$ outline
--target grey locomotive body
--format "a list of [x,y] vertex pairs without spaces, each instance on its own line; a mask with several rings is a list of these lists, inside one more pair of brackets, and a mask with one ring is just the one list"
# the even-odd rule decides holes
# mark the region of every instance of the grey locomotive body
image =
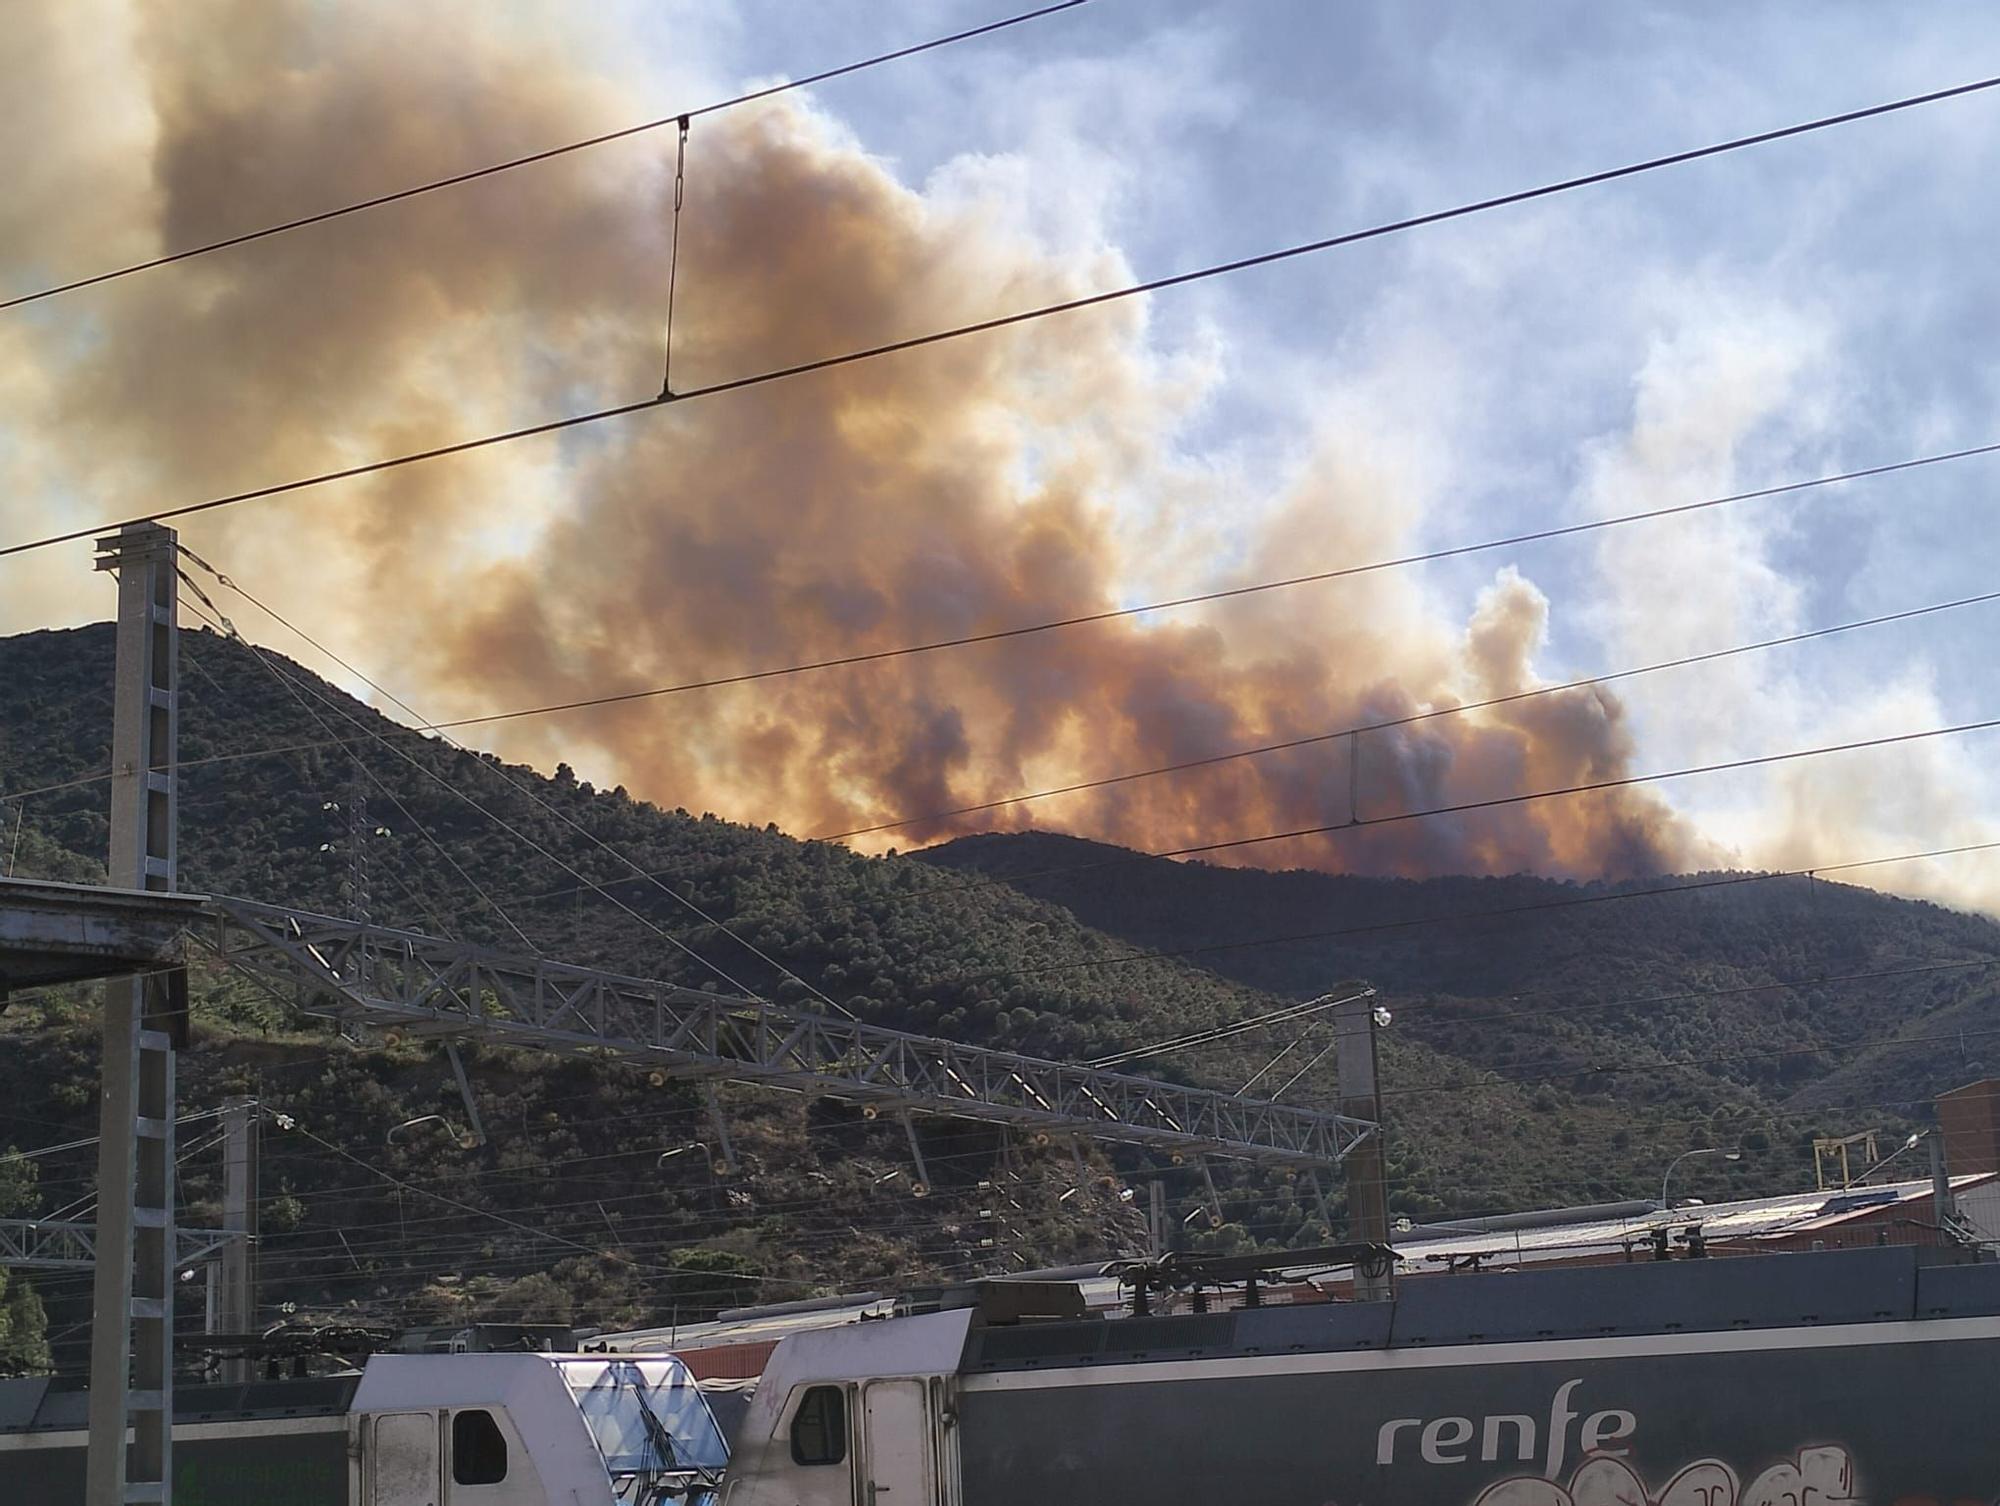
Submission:
[[[792,1357],[774,1355],[736,1448],[728,1506],[1018,1506],[1022,1502],[1100,1506],[1329,1506],[1962,1506],[2000,1499],[2000,1266],[1928,1263],[1913,1249],[1878,1250],[1409,1280],[1392,1303],[1340,1303],[1101,1321],[985,1327],[951,1312],[832,1333]],[[928,1377],[911,1365],[925,1347],[940,1363]],[[875,1407],[878,1388],[901,1388],[892,1409]],[[900,1357],[887,1344],[907,1324]],[[806,1416],[805,1447],[792,1430]]]

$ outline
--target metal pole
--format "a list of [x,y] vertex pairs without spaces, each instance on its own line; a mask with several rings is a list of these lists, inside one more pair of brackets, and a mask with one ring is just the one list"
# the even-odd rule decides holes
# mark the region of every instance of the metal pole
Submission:
[[711,1080],[703,1084],[704,1096],[720,1152],[719,1156],[711,1160],[711,1173],[719,1178],[737,1175],[739,1165],[728,1130],[727,1122],[716,1084]]
[[444,1048],[466,1111],[469,1128],[474,1147],[483,1146],[487,1143],[487,1137],[460,1053],[455,1042],[448,1037],[444,1042]]
[[1148,1182],[1149,1201],[1148,1220],[1150,1235],[1150,1252],[1154,1259],[1162,1258],[1166,1252],[1165,1231],[1165,1192],[1163,1182],[1157,1177]]
[[[185,971],[108,981],[104,997],[102,1083],[86,1488],[87,1506],[171,1501],[172,1340],[176,1241],[172,1195],[175,1105],[174,1046],[186,1033]],[[177,603],[176,534],[158,525],[140,522],[98,541],[97,569],[116,571],[119,597],[112,758],[109,882],[114,886],[165,892],[176,888]]]
[[1947,1164],[1942,1130],[1933,1130],[1927,1136],[1934,1203],[1933,1220],[1939,1232],[1939,1244],[1951,1242],[1951,1236],[1947,1231],[1955,1224],[1957,1213]]
[[[255,1329],[255,1245],[257,1196],[258,1120],[251,1100],[240,1100],[227,1105],[222,1117],[224,1136],[224,1175],[222,1228],[233,1237],[222,1252],[219,1263],[218,1328],[223,1333],[240,1337]],[[246,1383],[255,1378],[253,1363],[247,1355],[239,1353],[222,1360],[220,1375],[225,1382]]]
[[[1375,1128],[1346,1157],[1349,1240],[1387,1245],[1390,1240],[1379,1092],[1376,1005],[1371,991],[1337,1004],[1333,1011],[1340,1113],[1373,1121]],[[1393,1295],[1392,1274],[1387,1270],[1375,1275],[1356,1265],[1354,1280],[1355,1297],[1362,1300],[1387,1300]]]

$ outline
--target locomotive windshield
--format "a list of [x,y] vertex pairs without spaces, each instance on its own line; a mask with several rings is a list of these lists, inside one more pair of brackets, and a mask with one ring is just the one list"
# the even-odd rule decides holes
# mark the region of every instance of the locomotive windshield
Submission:
[[727,1449],[719,1429],[692,1376],[683,1364],[669,1357],[620,1357],[561,1360],[563,1376],[600,1449],[620,1501],[649,1502],[668,1497],[699,1503],[713,1498],[709,1489],[727,1463]]

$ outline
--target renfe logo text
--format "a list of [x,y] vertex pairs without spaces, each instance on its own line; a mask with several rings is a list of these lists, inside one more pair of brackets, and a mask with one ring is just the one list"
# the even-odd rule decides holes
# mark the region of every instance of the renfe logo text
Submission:
[[[1503,1461],[1531,1463],[1542,1457],[1545,1478],[1555,1479],[1565,1463],[1571,1431],[1579,1416],[1570,1406],[1571,1395],[1582,1382],[1580,1377],[1562,1383],[1552,1398],[1544,1431],[1532,1416],[1513,1414],[1491,1415],[1478,1419],[1460,1416],[1391,1419],[1378,1432],[1376,1462],[1385,1466],[1406,1459],[1433,1465]],[[1610,1446],[1630,1437],[1637,1427],[1634,1413],[1613,1409],[1593,1412],[1583,1417],[1576,1437],[1581,1455],[1626,1452]]]

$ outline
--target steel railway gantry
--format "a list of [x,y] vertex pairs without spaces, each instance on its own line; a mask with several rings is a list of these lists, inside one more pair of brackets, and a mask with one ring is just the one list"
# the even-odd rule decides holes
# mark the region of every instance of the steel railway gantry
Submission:
[[1337,1165],[1373,1133],[1376,1125],[1363,1119],[926,1037],[748,998],[723,995],[540,959],[520,958],[423,934],[236,899],[212,898],[190,934],[220,959],[302,1012],[444,1038],[563,1051],[588,1049],[685,1079],[742,1082],[808,1093],[895,1113],[939,1115],[1058,1135],[1312,1170]]
[[[588,1050],[704,1084],[725,1160],[732,1159],[714,1084],[731,1080],[827,1097],[898,1116],[924,1177],[913,1115],[945,1116],[1034,1132],[1297,1168],[1309,1175],[1352,1158],[1354,1188],[1372,1206],[1381,1202],[1369,991],[1336,1007],[1343,1038],[1370,1048],[1343,1053],[1342,1113],[1330,1113],[955,1043],[772,1004],[535,959],[530,961],[417,933],[242,901],[178,893],[176,854],[178,690],[177,540],[173,530],[140,522],[99,541],[98,568],[117,574],[119,595],[109,874],[121,890],[0,880],[0,1009],[9,989],[105,978],[97,1220],[91,1227],[17,1220],[0,1228],[0,1264],[95,1265],[87,1501],[93,1506],[172,1502],[172,1357],[175,1272],[210,1235],[176,1229],[173,1204],[175,1053],[188,1029],[183,933],[303,1012],[397,1026],[443,1039],[469,1110],[472,1102],[455,1043],[470,1040],[559,1051]],[[231,1311],[248,1310],[247,1241],[241,1228],[216,1233],[236,1271],[225,1283]]]

